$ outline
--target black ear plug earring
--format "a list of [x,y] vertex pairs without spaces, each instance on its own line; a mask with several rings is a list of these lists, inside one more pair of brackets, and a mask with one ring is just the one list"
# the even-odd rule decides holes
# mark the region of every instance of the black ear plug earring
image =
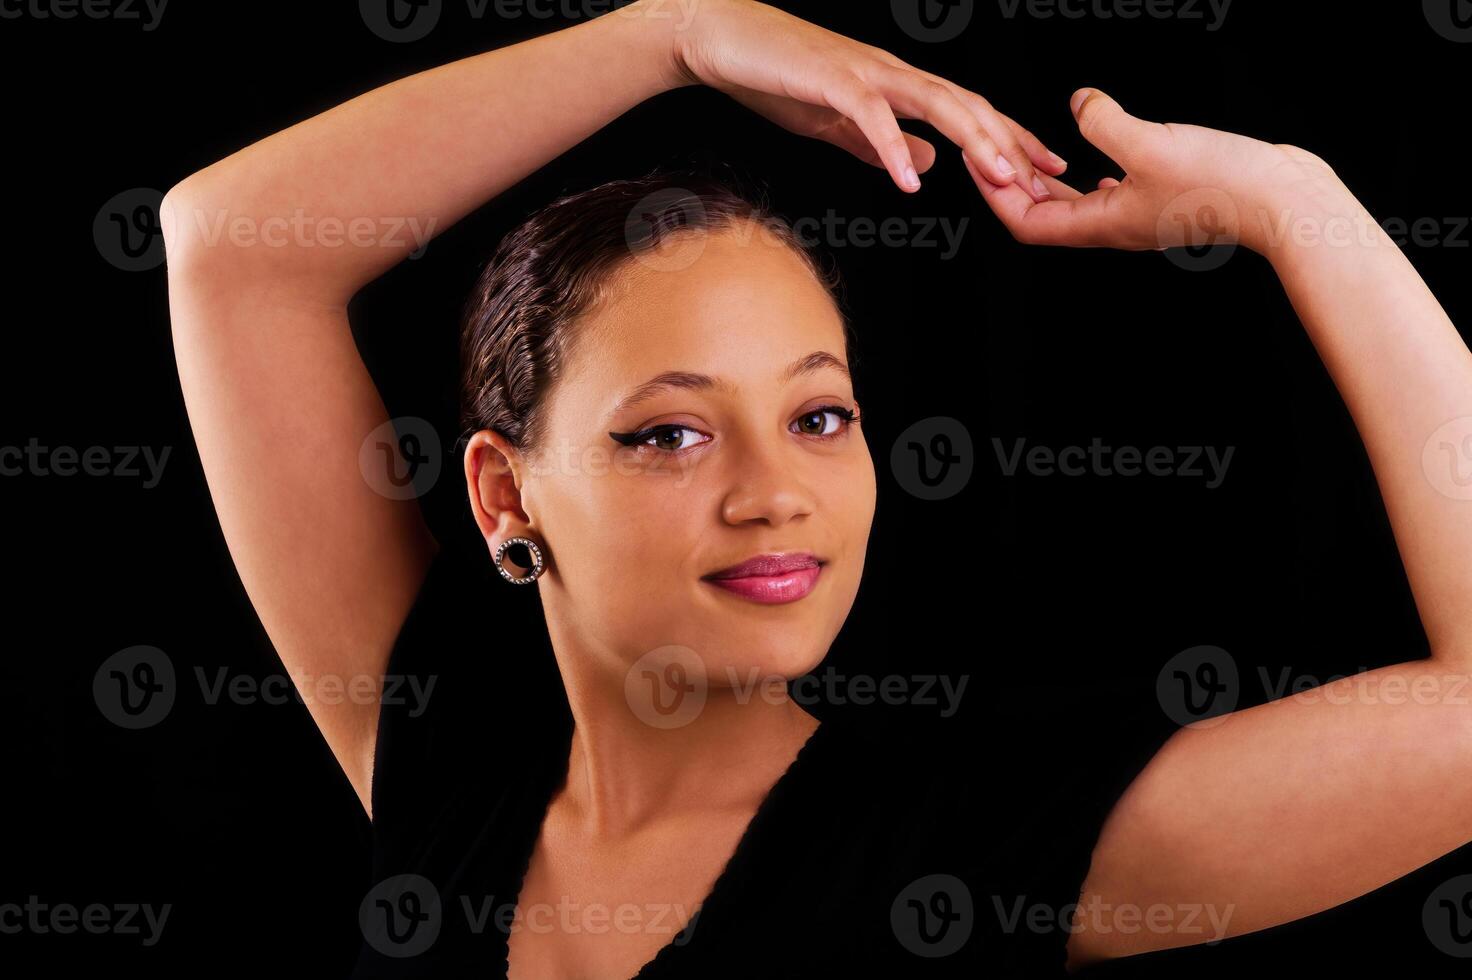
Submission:
[[[497,569],[505,580],[515,585],[523,585],[535,582],[545,571],[545,562],[542,550],[535,540],[524,537],[515,537],[506,540],[496,549],[493,560]],[[503,558],[509,547],[515,544],[525,545],[530,553],[534,564],[531,571],[523,577],[514,577],[503,564]]]

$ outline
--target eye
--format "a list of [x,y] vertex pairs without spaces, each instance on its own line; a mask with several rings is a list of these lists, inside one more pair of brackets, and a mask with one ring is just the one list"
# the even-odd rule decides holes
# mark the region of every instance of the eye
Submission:
[[835,438],[844,434],[852,423],[859,421],[854,413],[845,407],[828,405],[813,409],[798,417],[794,423],[799,433],[819,438],[828,439]]
[[679,425],[667,424],[649,427],[632,433],[608,433],[621,445],[641,449],[648,448],[660,452],[680,452],[711,438],[692,428]]
[[664,451],[678,451],[697,444],[702,434],[693,429],[681,426],[669,425],[656,427],[640,444],[649,445]]

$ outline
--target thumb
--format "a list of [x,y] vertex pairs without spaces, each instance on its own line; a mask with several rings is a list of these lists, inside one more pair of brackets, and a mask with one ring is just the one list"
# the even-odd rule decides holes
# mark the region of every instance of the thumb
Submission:
[[1100,90],[1082,87],[1072,95],[1070,106],[1081,134],[1093,145],[1128,170],[1158,144],[1165,129],[1159,124],[1140,119],[1127,113],[1115,100]]

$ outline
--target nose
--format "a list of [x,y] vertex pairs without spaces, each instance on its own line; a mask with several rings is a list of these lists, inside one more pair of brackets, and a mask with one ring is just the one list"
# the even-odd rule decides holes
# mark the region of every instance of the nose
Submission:
[[733,464],[737,469],[731,486],[722,500],[722,518],[727,524],[738,525],[756,522],[777,526],[814,512],[816,499],[797,472],[796,460],[786,457],[780,447],[747,442],[740,453],[733,454]]

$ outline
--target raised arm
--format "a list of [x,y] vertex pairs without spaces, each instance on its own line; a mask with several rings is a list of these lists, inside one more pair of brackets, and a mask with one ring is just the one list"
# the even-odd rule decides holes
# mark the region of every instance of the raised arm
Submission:
[[[1108,179],[1086,196],[1054,181],[1055,201],[1034,205],[974,174],[987,201],[1022,242],[1148,249],[1210,240],[1239,242],[1269,258],[1348,407],[1366,444],[1430,643],[1431,657],[1364,673],[1183,729],[1174,735],[1127,790],[1102,829],[1070,946],[1070,964],[1223,938],[1279,924],[1343,903],[1393,880],[1472,840],[1472,489],[1455,478],[1472,444],[1472,353],[1407,259],[1322,160],[1303,150],[1191,126],[1151,123],[1135,118],[1102,92],[1083,90],[1072,101],[1082,134],[1127,170],[1124,182]],[[1158,929],[1145,928],[1140,912],[1168,906]],[[1196,909],[1189,930],[1178,910]]]
[[[173,336],[182,387],[199,453],[228,546],[248,594],[285,667],[297,682],[310,713],[367,809],[378,697],[314,698],[323,677],[341,677],[344,692],[360,691],[366,677],[379,690],[391,645],[423,578],[435,546],[415,500],[384,495],[362,475],[359,448],[390,419],[350,335],[346,304],[362,287],[471,210],[635,104],[669,86],[670,65],[646,23],[607,17],[561,33],[435,69],[382,87],[256,143],[188,177],[167,194],[164,206]],[[392,438],[393,466],[406,469]]]
[[[665,89],[699,83],[710,84],[790,130],[831,142],[884,169],[901,188],[912,191],[935,157],[929,142],[902,134],[895,115],[922,118],[986,163],[993,180],[1031,182],[1035,164],[1057,174],[1062,168],[1039,143],[975,95],[913,69],[888,55],[749,0],[705,0],[689,10],[642,0],[573,28],[404,78],[268,137],[186,178],[167,193],[161,214],[168,253],[171,320],[183,393],[213,500],[233,559],[261,621],[292,677],[319,679],[301,689],[313,718],[367,808],[378,713],[377,697],[312,697],[322,677],[341,678],[344,692],[361,692],[364,678],[379,686],[392,644],[436,548],[415,502],[379,492],[360,471],[359,449],[389,418],[356,350],[345,310],[354,293],[466,214],[631,108]],[[1006,153],[1016,176],[1002,171]]]

